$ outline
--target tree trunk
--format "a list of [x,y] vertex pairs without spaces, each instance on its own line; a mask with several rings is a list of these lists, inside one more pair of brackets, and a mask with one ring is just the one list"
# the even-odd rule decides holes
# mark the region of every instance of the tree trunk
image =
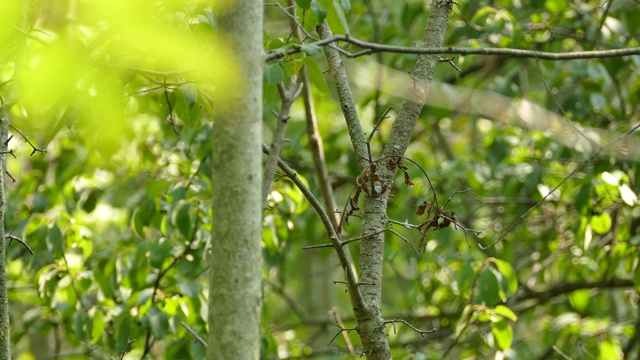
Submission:
[[207,359],[258,359],[260,355],[260,339],[262,299],[261,278],[262,261],[261,254],[261,221],[262,217],[261,198],[262,172],[261,166],[262,140],[262,83],[263,56],[262,39],[263,7],[262,2],[255,0],[241,0],[231,9],[217,19],[219,28],[229,36],[235,50],[236,60],[242,72],[237,85],[245,90],[242,94],[229,93],[231,98],[222,103],[212,105],[214,110],[212,165],[213,169],[212,180],[213,200],[212,249],[210,257],[211,269],[209,280],[209,330]]
[[[362,311],[356,311],[357,331],[361,337],[366,359],[391,359],[390,350],[381,306],[384,241],[384,228],[387,222],[387,201],[397,168],[390,171],[383,163],[377,166],[376,172],[383,180],[387,190],[375,193],[364,200],[362,223],[362,234],[377,234],[362,240],[360,252],[360,286],[366,306]],[[439,59],[437,55],[420,55],[414,69],[411,73],[413,83],[406,95],[393,126],[382,156],[383,159],[392,156],[403,156],[408,146],[413,131],[429,91]],[[421,46],[426,47],[442,47],[448,19],[453,5],[444,1],[439,4],[434,0],[425,33],[425,37]]]
[[4,231],[6,203],[5,188],[6,159],[9,122],[8,110],[3,106],[0,110],[0,360],[6,360],[11,359],[11,351],[8,303],[7,288],[7,274],[6,270],[7,266],[5,236],[5,231]]

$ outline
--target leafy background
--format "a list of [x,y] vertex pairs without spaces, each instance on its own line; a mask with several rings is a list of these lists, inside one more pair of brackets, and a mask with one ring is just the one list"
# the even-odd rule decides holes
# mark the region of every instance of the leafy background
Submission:
[[[211,108],[224,102],[224,91],[234,91],[232,53],[212,27],[217,11],[197,1],[183,3],[165,0],[132,5],[120,0],[90,11],[88,2],[50,2],[31,8],[26,37],[16,36],[13,27],[21,23],[22,2],[10,2],[0,33],[4,65],[0,75],[3,100],[16,88],[20,96],[12,112],[14,158],[9,158],[9,174],[6,229],[30,243],[35,256],[15,242],[8,247],[12,335],[16,359],[142,358],[145,344],[153,344],[147,358],[204,358],[204,347],[187,330],[205,336],[207,311],[206,258],[211,226],[210,146]],[[425,169],[441,203],[457,191],[471,189],[452,198],[447,208],[456,212],[462,225],[483,233],[477,237],[451,227],[426,234],[426,252],[415,253],[405,241],[389,232],[386,243],[383,310],[388,320],[402,319],[423,330],[438,329],[422,337],[402,323],[387,328],[394,357],[404,359],[477,358],[550,358],[554,357],[615,359],[638,356],[640,270],[637,250],[640,238],[638,134],[630,134],[580,167],[600,147],[638,123],[640,57],[555,62],[503,57],[463,56],[453,60],[462,73],[445,63],[439,65],[430,100],[424,109],[407,156]],[[263,358],[350,358],[346,341],[333,322],[353,326],[351,306],[341,284],[342,270],[330,250],[300,250],[304,246],[329,242],[314,212],[289,180],[278,176],[270,194],[263,229],[264,269]],[[445,45],[471,47],[506,47],[555,52],[638,47],[640,6],[635,1],[459,1],[450,19]],[[344,206],[358,173],[346,128],[320,49],[292,38],[287,16],[277,6],[266,6],[265,45],[268,53],[301,46],[302,52],[265,65],[265,142],[270,139],[280,101],[275,85],[308,66],[327,162],[339,206]],[[422,36],[430,5],[420,1],[297,1],[296,16],[310,34],[325,17],[335,33],[384,44],[409,46]],[[366,133],[388,106],[394,106],[371,143],[373,155],[379,154],[405,90],[415,55],[378,54],[346,60]],[[419,169],[406,162],[414,187],[398,179],[388,213],[392,220],[420,224],[417,207],[434,196]],[[301,101],[293,107],[282,156],[317,193]],[[496,244],[483,250],[477,244],[490,244],[579,166],[577,172]],[[417,246],[421,235],[398,224],[392,228]],[[344,230],[350,238],[359,234],[357,215]],[[46,152],[34,154],[18,130]],[[357,355],[357,335],[348,334]],[[175,68],[197,69],[186,73],[172,73]],[[358,244],[350,245],[356,259]]]

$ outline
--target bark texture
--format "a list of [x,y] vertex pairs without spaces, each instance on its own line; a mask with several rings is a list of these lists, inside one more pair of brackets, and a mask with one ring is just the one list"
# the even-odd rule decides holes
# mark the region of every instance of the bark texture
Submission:
[[[360,280],[358,286],[362,294],[364,307],[355,306],[356,328],[362,341],[363,352],[367,359],[392,359],[384,319],[382,315],[382,279],[384,244],[384,229],[387,222],[387,201],[397,169],[387,169],[384,162],[375,167],[375,172],[382,180],[379,190],[365,197],[362,218],[362,235],[375,234],[363,239],[360,248]],[[420,55],[411,75],[413,82],[405,97],[382,155],[382,160],[393,156],[403,156],[409,145],[412,133],[428,94],[435,71],[440,59],[438,55]],[[360,122],[355,111],[355,104],[351,98],[346,77],[339,55],[335,50],[325,47],[330,73],[334,79],[353,145],[361,170],[368,168],[372,170],[364,157],[366,150]],[[448,20],[453,6],[449,0],[434,0],[421,47],[441,47],[443,42]],[[318,32],[323,39],[332,36],[325,23],[318,26]]]
[[8,307],[7,284],[7,274],[6,270],[7,264],[6,256],[5,229],[5,216],[6,204],[5,187],[6,159],[9,119],[8,110],[3,106],[0,110],[0,360],[6,360],[11,359],[10,328],[10,323]]
[[262,298],[261,277],[262,260],[261,256],[262,180],[261,158],[262,130],[262,105],[263,55],[262,40],[263,3],[256,0],[239,0],[231,10],[217,19],[219,28],[229,36],[234,46],[236,60],[242,71],[238,83],[245,91],[240,95],[230,90],[231,98],[223,104],[214,104],[212,167],[213,211],[211,266],[209,281],[209,329],[207,359],[258,359],[260,355],[260,339]]

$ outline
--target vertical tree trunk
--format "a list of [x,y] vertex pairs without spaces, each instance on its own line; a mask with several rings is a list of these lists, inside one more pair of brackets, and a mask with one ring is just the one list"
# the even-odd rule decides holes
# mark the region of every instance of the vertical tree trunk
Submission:
[[261,222],[262,216],[261,197],[262,171],[261,167],[263,54],[262,41],[263,6],[260,0],[239,0],[233,8],[218,19],[219,28],[230,36],[242,73],[237,84],[244,89],[244,94],[234,95],[223,104],[214,104],[213,147],[212,157],[213,171],[212,179],[213,197],[212,251],[210,256],[211,270],[209,280],[209,330],[207,359],[258,359],[260,355],[260,339],[262,296],[261,281]]
[[3,105],[0,111],[0,360],[7,360],[11,358],[10,333],[7,288],[7,275],[6,271],[7,263],[6,257],[5,230],[5,213],[6,207],[5,184],[4,180],[6,172],[6,158],[9,121],[8,111]]
[[[356,311],[357,329],[361,337],[366,359],[391,359],[391,355],[382,312],[382,274],[383,268],[384,234],[383,230],[388,220],[386,211],[388,197],[397,168],[390,170],[384,165],[378,165],[376,173],[383,179],[387,190],[365,198],[363,209],[362,226],[362,234],[376,234],[362,240],[360,251],[360,276],[361,288],[366,307],[363,311]],[[406,95],[393,126],[387,143],[383,152],[382,158],[393,156],[403,156],[409,144],[410,138],[429,91],[439,59],[437,55],[420,55],[414,69],[411,73],[413,83]],[[422,47],[441,47],[443,43],[449,16],[453,5],[445,0],[438,3],[433,0]]]

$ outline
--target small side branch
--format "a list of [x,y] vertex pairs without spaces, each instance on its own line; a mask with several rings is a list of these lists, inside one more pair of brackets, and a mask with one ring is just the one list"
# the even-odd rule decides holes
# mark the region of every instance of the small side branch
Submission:
[[[352,145],[355,152],[358,165],[360,171],[364,171],[368,167],[367,156],[367,149],[355,101],[353,97],[343,63],[337,50],[330,47],[324,47],[324,51],[329,67],[330,74],[335,84],[341,106],[347,126]],[[321,38],[325,39],[332,38],[332,33],[326,20],[316,27],[316,29]]]
[[[557,61],[592,59],[598,59],[629,56],[632,55],[640,55],[640,47],[606,50],[557,53],[508,48],[476,48],[454,47],[414,47],[394,46],[383,44],[364,41],[360,40],[349,35],[336,35],[332,36],[324,37],[320,40],[309,44],[320,46],[324,46],[340,42],[346,42],[365,50],[347,56],[352,57],[357,57],[380,52],[390,53],[413,54],[421,54],[440,55],[444,54],[465,55],[477,55],[506,56],[512,58],[535,58],[544,60]],[[270,53],[265,57],[266,61],[270,61],[280,59],[296,53],[302,52],[300,48],[291,48],[286,51],[279,51]]]
[[[341,329],[345,329],[344,325],[337,308],[333,307],[329,312],[330,315],[334,317],[335,322]],[[348,335],[348,332],[342,331],[339,332],[342,333],[350,353],[354,359],[356,356],[355,350],[351,341]]]
[[[351,294],[354,307],[364,309],[365,305],[362,294],[358,287],[358,281],[354,270],[347,254],[342,246],[342,242],[335,230],[328,215],[322,206],[311,192],[299,178],[294,170],[289,167],[284,161],[278,158],[278,165],[285,175],[291,179],[309,202],[319,216],[322,223],[326,231],[337,254],[341,264],[345,272],[346,281]],[[267,146],[263,144],[263,153],[269,155],[269,150]]]
[[[8,234],[4,236],[11,241],[16,241],[18,242],[29,251],[31,255],[34,255],[34,253],[31,247],[23,240],[18,237],[15,236],[10,234]],[[9,246],[11,243],[10,241]]]
[[539,207],[558,189],[567,181],[574,176],[577,172],[594,159],[601,153],[622,139],[630,135],[639,129],[640,129],[640,123],[638,123],[629,130],[612,140],[595,152],[588,158],[580,163],[552,189],[539,201],[522,214],[514,221],[511,224],[494,242],[486,246],[478,243],[479,249],[485,250],[496,245],[501,241],[521,223],[527,215]]
[[392,320],[388,320],[384,321],[384,325],[390,324],[393,326],[393,330],[395,335],[397,333],[397,329],[395,323],[399,322],[404,324],[417,333],[423,338],[425,334],[429,334],[437,332],[436,328],[429,330],[422,330],[415,327],[405,320],[396,318],[396,319]]
[[297,84],[297,77],[292,76],[288,91],[282,82],[278,83],[277,86],[281,99],[281,103],[280,112],[276,114],[277,121],[270,149],[270,154],[264,170],[262,192],[262,207],[265,207],[269,192],[277,166],[279,156],[284,140],[286,125],[290,117],[290,110],[294,102],[300,95],[302,91],[302,84]]
[[189,327],[186,323],[181,321],[180,324],[184,327],[187,332],[193,336],[196,340],[197,341],[206,348],[208,347],[208,345],[206,341],[200,337],[196,331]]
[[[30,141],[28,136],[24,135],[21,131],[11,124],[9,124],[9,127],[19,134],[32,148],[32,152],[31,152],[30,156],[32,156],[36,153],[46,153],[47,149],[41,149],[37,147]],[[11,136],[7,141],[11,140]]]

